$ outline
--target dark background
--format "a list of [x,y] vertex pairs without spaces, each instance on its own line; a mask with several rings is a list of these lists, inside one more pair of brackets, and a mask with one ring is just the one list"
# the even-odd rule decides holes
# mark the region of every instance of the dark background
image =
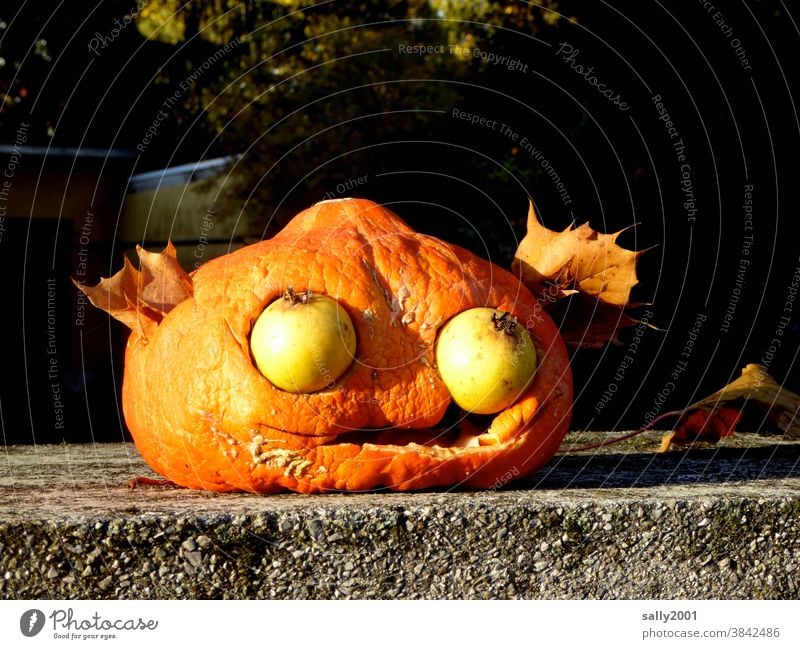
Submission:
[[[800,34],[795,2],[702,2],[559,2],[546,8],[496,3],[483,20],[436,13],[436,2],[328,3],[293,16],[280,30],[268,22],[290,10],[267,2],[248,3],[233,21],[208,29],[202,11],[221,11],[215,2],[189,2],[182,39],[175,43],[146,39],[133,23],[95,55],[86,47],[97,32],[105,36],[137,3],[103,2],[84,10],[45,3],[4,3],[0,13],[0,144],[7,146],[0,162],[2,174],[24,123],[25,147],[45,147],[24,155],[11,184],[15,211],[6,210],[0,242],[0,269],[7,298],[1,328],[0,419],[5,443],[120,440],[126,435],[117,402],[125,328],[99,313],[75,327],[76,294],[68,279],[76,273],[81,218],[67,218],[59,206],[70,185],[49,180],[79,170],[109,179],[90,205],[100,224],[93,229],[87,282],[120,267],[122,248],[113,239],[129,174],[238,153],[243,182],[227,197],[227,209],[243,211],[241,226],[224,234],[232,241],[270,236],[293,215],[351,177],[369,176],[355,194],[388,204],[415,228],[461,244],[507,268],[524,231],[529,196],[548,228],[562,229],[575,220],[608,232],[629,228],[619,241],[632,249],[654,248],[640,261],[640,284],[634,292],[661,331],[647,330],[623,378],[615,379],[633,333],[621,331],[622,346],[575,352],[572,363],[577,391],[573,429],[624,429],[642,426],[647,411],[679,409],[731,381],[747,362],[764,362],[777,380],[797,393],[798,307],[783,311],[800,252],[794,233],[797,152],[800,136],[796,96]],[[573,203],[566,205],[542,167],[505,134],[452,118],[453,107],[501,121],[541,150],[568,190]],[[135,151],[164,101],[196,67],[234,38],[240,42],[185,92],[144,153]],[[464,45],[520,61],[517,70],[442,54],[400,54],[399,45],[440,44],[469,36]],[[659,94],[684,142],[697,212],[690,221],[684,203],[679,162],[652,99]],[[47,280],[56,278],[57,384],[62,398],[64,426],[58,428],[49,366]],[[564,41],[580,51],[573,62],[589,67],[631,107],[621,112],[556,54]],[[667,387],[696,321],[704,317],[685,371]],[[753,185],[753,231],[746,231],[742,203],[745,184]],[[113,160],[76,154],[87,149],[121,152]],[[748,267],[740,274],[746,237],[752,235]],[[616,392],[602,409],[597,404],[612,383]],[[30,215],[48,197],[51,214]],[[757,415],[747,420],[754,430],[766,426]],[[736,38],[751,69],[736,55]],[[722,317],[733,308],[728,330]]]

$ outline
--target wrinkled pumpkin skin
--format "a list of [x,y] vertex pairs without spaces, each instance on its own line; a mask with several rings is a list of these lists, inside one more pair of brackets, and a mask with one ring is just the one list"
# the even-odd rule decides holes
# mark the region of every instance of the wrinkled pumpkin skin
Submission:
[[[145,337],[132,333],[127,346],[123,393],[124,415],[140,453],[157,472],[184,487],[221,491],[277,492],[287,490],[310,493],[332,490],[413,489],[450,485],[484,488],[500,485],[509,475],[522,477],[540,468],[555,453],[569,426],[573,394],[567,352],[553,323],[513,275],[463,249],[415,232],[389,210],[367,200],[347,199],[320,203],[299,214],[275,237],[208,262],[192,274],[193,296],[180,303]],[[530,388],[514,405],[495,416],[488,428],[473,429],[466,418],[457,429],[436,428],[452,400],[433,363],[437,330],[454,315],[478,305],[511,312],[531,333],[540,361]],[[331,296],[349,313],[357,333],[356,361],[332,388],[309,394],[294,394],[276,389],[259,372],[250,356],[249,337],[255,319],[289,287]]]

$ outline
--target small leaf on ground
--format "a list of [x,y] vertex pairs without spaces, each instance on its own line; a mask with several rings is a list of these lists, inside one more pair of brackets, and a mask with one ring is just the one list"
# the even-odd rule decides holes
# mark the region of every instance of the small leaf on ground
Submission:
[[670,411],[660,415],[641,428],[612,438],[563,450],[567,452],[585,451],[613,445],[638,436],[667,420],[678,419],[675,428],[662,437],[659,453],[667,452],[673,444],[684,446],[694,443],[717,443],[720,439],[733,435],[742,417],[745,406],[752,403],[767,410],[767,418],[783,432],[785,439],[800,439],[800,396],[779,385],[763,366],[749,363],[742,371],[741,376],[720,390],[680,411]]
[[659,452],[667,452],[671,444],[686,445],[697,442],[712,443],[718,442],[722,437],[732,436],[742,416],[742,412],[736,408],[720,407],[712,412],[704,410],[695,410],[688,412],[686,416],[681,418],[675,430],[665,435],[662,440]]
[[[715,442],[722,437],[732,434],[741,417],[742,411],[746,404],[752,402],[767,409],[767,418],[779,428],[787,437],[800,438],[800,397],[779,385],[763,366],[756,364],[748,364],[742,371],[741,376],[720,390],[688,407],[681,415],[675,432],[666,435],[662,441],[661,451],[667,451],[671,443],[685,445],[696,441]],[[668,413],[657,419],[672,415],[677,413]]]

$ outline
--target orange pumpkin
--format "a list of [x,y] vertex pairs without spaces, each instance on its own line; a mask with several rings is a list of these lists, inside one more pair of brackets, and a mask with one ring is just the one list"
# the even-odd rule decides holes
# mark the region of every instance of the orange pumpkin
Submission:
[[[91,300],[133,327],[127,346],[122,397],[126,422],[144,459],[159,473],[179,485],[206,490],[270,493],[287,490],[310,493],[332,490],[415,489],[449,485],[488,488],[539,469],[556,452],[571,419],[572,382],[566,349],[553,323],[515,276],[463,249],[414,231],[390,210],[365,199],[343,199],[319,203],[299,214],[277,236],[208,262],[189,276],[180,271],[172,248],[160,256],[142,251],[142,273],[127,266],[114,278],[86,291]],[[452,400],[435,366],[434,350],[438,329],[454,315],[480,305],[512,313],[531,335],[540,361],[533,380],[521,398],[487,422],[464,415],[447,426],[441,421]],[[260,373],[251,355],[249,338],[255,320],[287,287],[333,297],[351,318],[357,337],[356,361],[333,385],[307,395],[277,389]]]

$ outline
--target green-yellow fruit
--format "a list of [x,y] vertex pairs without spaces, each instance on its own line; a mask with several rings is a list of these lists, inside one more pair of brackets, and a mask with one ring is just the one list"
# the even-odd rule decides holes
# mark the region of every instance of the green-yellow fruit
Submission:
[[479,414],[494,414],[510,406],[525,392],[531,382],[537,366],[537,354],[529,333],[511,315],[489,308],[472,308],[455,316],[446,323],[438,335],[435,352],[438,370],[454,401],[465,410]]
[[286,391],[298,393],[311,393],[331,386],[352,364],[356,349],[356,338],[353,323],[346,311],[333,299],[327,296],[307,293],[296,294],[290,289],[285,295],[269,304],[259,316],[251,332],[250,345],[253,357],[259,370],[274,386]]

